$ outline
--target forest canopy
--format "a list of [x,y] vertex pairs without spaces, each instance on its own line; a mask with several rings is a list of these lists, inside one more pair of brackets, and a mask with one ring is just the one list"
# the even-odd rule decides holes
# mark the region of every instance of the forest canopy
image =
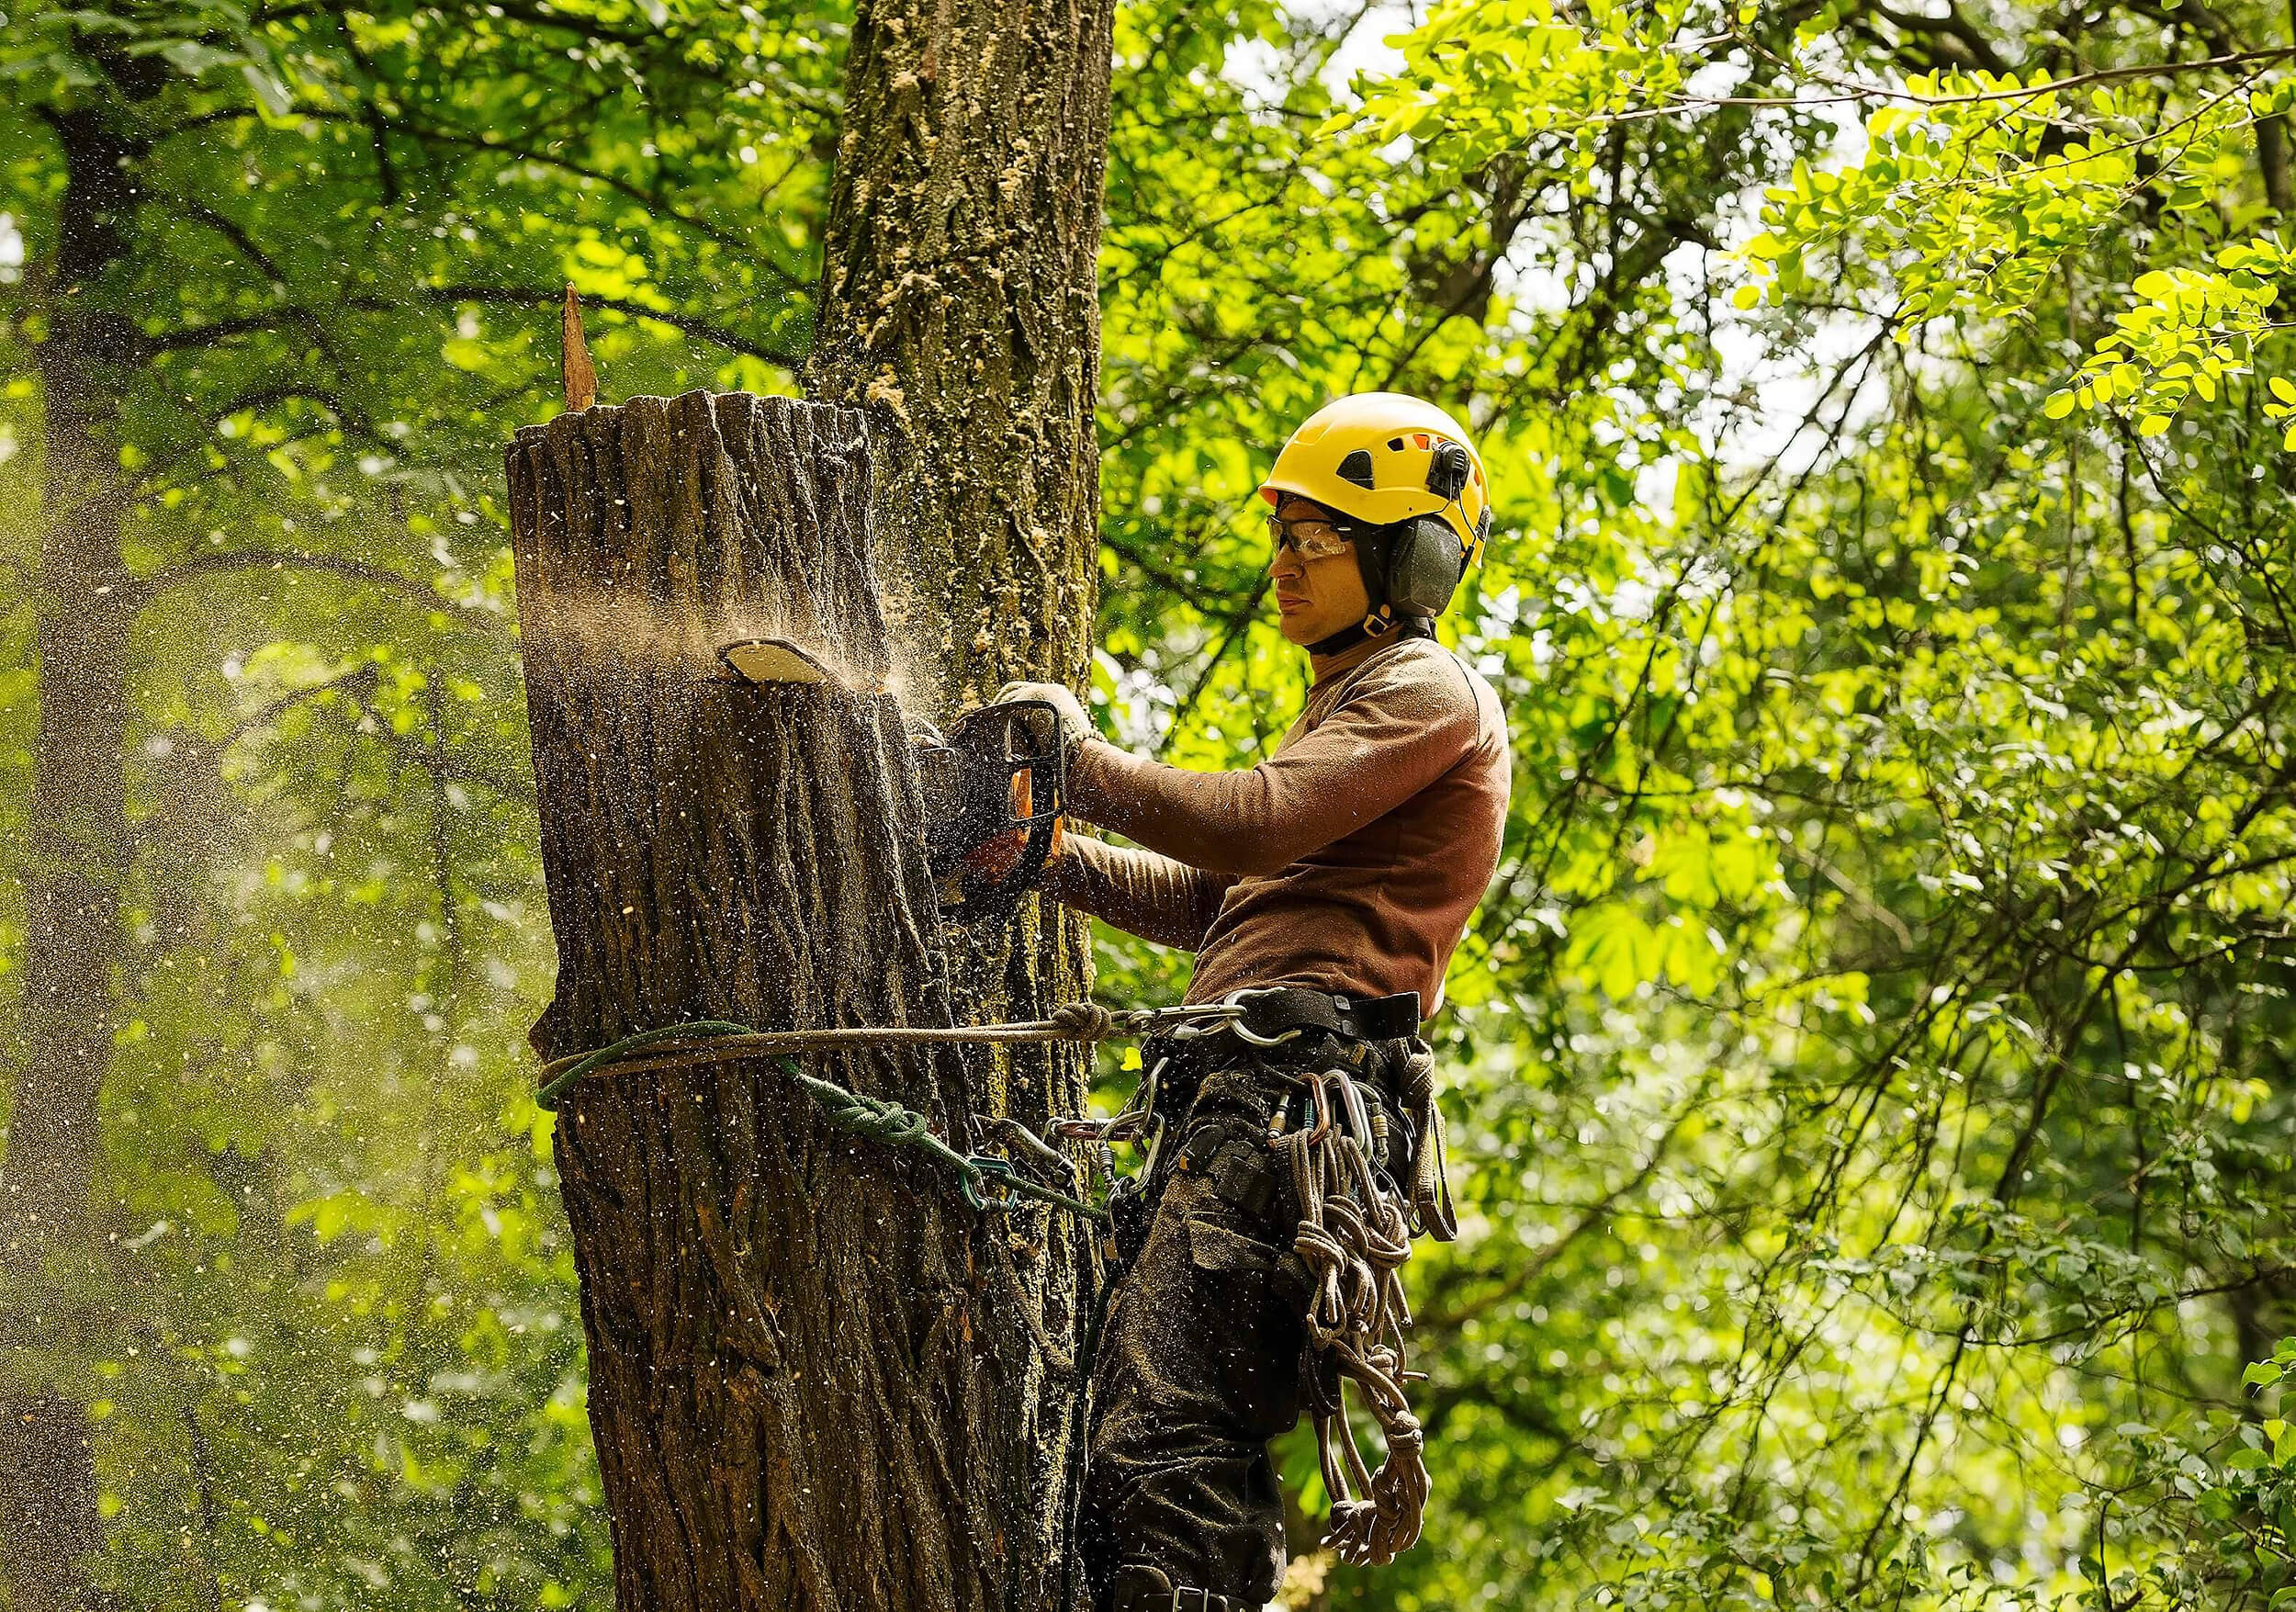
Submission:
[[[1445,635],[1502,693],[1515,781],[1501,873],[1452,968],[1438,1031],[1463,1234],[1411,1267],[1435,1498],[1425,1546],[1376,1573],[1316,1557],[1313,1443],[1283,1446],[1300,1521],[1292,1607],[2289,1606],[2296,1435],[2275,1413],[2296,1329],[2287,907],[2296,838],[2296,603],[2290,18],[2220,0],[2054,6],[1927,0],[1779,6],[1457,0],[1430,9],[1134,0],[1119,10],[1101,278],[1101,601],[1089,703],[1105,735],[1188,767],[1247,766],[1275,744],[1306,681],[1267,610],[1258,477],[1295,423],[1345,390],[1411,390],[1470,422],[1494,480],[1495,531]],[[0,1397],[87,1419],[94,1435],[93,1580],[137,1608],[599,1606],[612,1586],[571,1261],[526,1036],[552,986],[499,455],[514,429],[558,412],[557,298],[578,288],[606,395],[803,389],[838,137],[847,10],[658,0],[152,2],[10,11],[0,34],[0,976],[10,1169],[0,1189]],[[1100,930],[1097,995],[1118,1005],[1176,1000],[1187,958]],[[87,1206],[40,1203],[32,1147],[87,1150]],[[91,1126],[74,1130],[52,1071],[75,1046],[101,1059]],[[44,1263],[43,1216],[85,1212],[92,1257]],[[1109,1057],[1104,1107],[1135,1078]]]

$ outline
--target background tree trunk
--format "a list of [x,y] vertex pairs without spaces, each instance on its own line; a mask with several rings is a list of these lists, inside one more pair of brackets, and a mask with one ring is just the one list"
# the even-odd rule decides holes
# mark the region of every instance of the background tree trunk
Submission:
[[115,973],[124,946],[118,901],[128,858],[123,750],[129,608],[120,542],[119,366],[132,357],[134,330],[84,291],[126,255],[135,204],[136,144],[115,134],[103,105],[51,118],[67,166],[57,250],[41,280],[49,338],[34,348],[43,392],[43,501],[36,631],[38,709],[24,897],[28,924],[5,1155],[0,1160],[0,1558],[14,1612],[74,1612],[96,1604],[86,1559],[103,1545],[86,1405],[75,1380],[56,1381],[59,1361],[67,1373],[108,1282],[88,1235],[90,1193],[100,1148],[98,1107],[118,1018]]
[[[881,513],[895,587],[890,603],[913,702],[950,710],[982,702],[1009,679],[1043,679],[1088,687],[1098,546],[1098,257],[1109,136],[1113,0],[861,0],[851,30],[810,387],[815,397],[868,408],[884,461]],[[1081,917],[1032,901],[1010,928],[977,931],[955,944],[956,1002],[968,1020],[1029,1016],[1090,992],[1088,930]],[[1023,1049],[995,1063],[984,1105],[1033,1122],[1049,1112],[1081,1110],[1090,1061],[1075,1048]],[[1039,1548],[1052,1560],[1072,1505],[1074,1404],[1060,1381],[1034,1384],[1022,1444],[1042,1453]],[[1025,1278],[1041,1330],[1064,1337],[1080,1334],[1092,1250],[1064,1221]]]
[[1098,253],[1109,133],[1113,0],[1063,6],[989,0],[863,0],[853,22],[810,389],[818,399],[864,406],[884,425],[889,545],[903,588],[898,624],[927,694],[952,706],[979,703],[1007,679],[1028,676],[1081,682],[1088,671],[1097,541]]
[[[518,592],[558,983],[535,1041],[551,1057],[658,1024],[714,1016],[766,1026],[950,1022],[951,1006],[902,718],[877,683],[890,669],[871,548],[871,467],[861,412],[782,400],[697,394],[592,410],[521,432],[508,454]],[[984,1609],[1041,1605],[1040,1489],[1022,1443],[1037,1370],[1006,1238],[1041,1238],[1041,1210],[1004,1221],[968,1211],[948,1178],[904,1154],[830,1130],[785,1075],[751,1060],[667,1074],[594,1078],[564,1103],[556,1137],[591,1348],[591,1414],[613,1518],[620,1606],[642,1609]],[[960,1148],[974,1098],[962,1060],[909,1054],[821,1057],[813,1071],[926,1111]],[[759,689],[722,676],[714,651],[728,637],[797,637],[842,670],[854,688]]]

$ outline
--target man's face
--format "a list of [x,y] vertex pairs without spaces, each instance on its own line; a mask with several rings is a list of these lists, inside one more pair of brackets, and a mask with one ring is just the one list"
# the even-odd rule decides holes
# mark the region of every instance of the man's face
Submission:
[[1279,629],[1286,640],[1303,648],[1363,621],[1370,606],[1353,546],[1337,537],[1329,526],[1330,515],[1322,506],[1298,497],[1285,497],[1276,513],[1293,537],[1291,543],[1277,543],[1270,566],[1279,613]]

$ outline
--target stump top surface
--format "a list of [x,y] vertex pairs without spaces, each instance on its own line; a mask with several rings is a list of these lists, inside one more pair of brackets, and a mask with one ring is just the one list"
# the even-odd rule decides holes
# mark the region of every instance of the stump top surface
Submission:
[[512,446],[523,446],[546,440],[554,433],[580,431],[586,423],[609,423],[629,413],[685,415],[701,411],[721,415],[729,406],[738,410],[810,415],[818,420],[850,422],[855,429],[866,431],[866,419],[860,410],[780,395],[736,391],[718,393],[699,388],[670,398],[645,393],[618,403],[597,403],[587,409],[564,411],[546,423],[520,425],[513,434]]

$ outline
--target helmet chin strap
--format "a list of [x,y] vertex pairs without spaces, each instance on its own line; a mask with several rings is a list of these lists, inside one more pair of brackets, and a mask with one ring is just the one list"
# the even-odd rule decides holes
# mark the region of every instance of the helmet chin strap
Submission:
[[1409,638],[1434,637],[1433,621],[1419,617],[1395,617],[1385,604],[1359,622],[1304,647],[1311,656],[1327,657],[1342,653],[1369,640],[1390,638],[1399,641]]

